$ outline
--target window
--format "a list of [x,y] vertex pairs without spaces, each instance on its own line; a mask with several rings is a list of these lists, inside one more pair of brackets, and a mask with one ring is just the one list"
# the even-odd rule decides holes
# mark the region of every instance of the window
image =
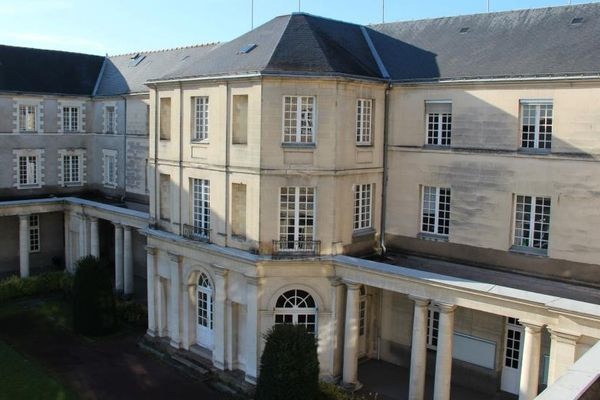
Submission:
[[283,135],[283,142],[290,144],[296,143],[305,144],[309,144],[314,143],[314,121],[315,97],[309,96],[284,96]]
[[18,113],[19,117],[19,121],[18,123],[20,132],[37,132],[37,107],[34,105],[19,105],[19,109]]
[[359,336],[364,336],[366,332],[366,328],[367,298],[366,289],[364,285],[361,285],[360,288],[359,314]]
[[170,207],[171,203],[170,194],[170,188],[171,184],[170,179],[170,175],[164,174],[160,174],[159,178],[160,202],[160,220],[170,221]]
[[40,230],[39,215],[29,215],[29,253],[40,252]]
[[427,101],[425,105],[425,109],[427,125],[427,145],[447,146],[451,146],[452,116],[452,102]]
[[523,329],[517,318],[507,318],[506,329],[506,335],[505,358],[504,363],[505,367],[516,369],[519,369],[522,338],[522,333]]
[[19,173],[19,178],[18,182],[19,186],[25,186],[38,185],[39,179],[39,157],[36,155],[27,155],[18,157]]
[[370,99],[358,99],[357,102],[356,127],[356,143],[359,145],[370,145],[372,141],[372,111],[373,101]]
[[113,134],[117,133],[116,124],[116,111],[115,106],[106,106],[105,109],[105,133]]
[[213,330],[213,289],[210,281],[204,273],[201,273],[197,283],[197,297],[198,325]]
[[171,132],[171,98],[160,98],[160,123],[159,128],[160,140],[170,140]]
[[81,159],[79,155],[75,154],[66,154],[62,156],[62,176],[63,184],[81,184]]
[[371,228],[372,224],[372,192],[373,184],[362,184],[360,185],[355,185],[354,190],[354,230],[357,230]]
[[232,140],[233,144],[247,144],[248,117],[248,95],[234,95],[232,102]]
[[522,132],[522,138],[521,147],[528,149],[541,149],[550,150],[552,137],[553,111],[553,104],[550,102],[531,102],[521,101],[521,108]]
[[245,184],[240,184],[234,183],[232,186],[232,235],[242,238],[245,238],[246,234],[246,194],[247,192]]
[[439,312],[432,308],[429,308],[428,312],[427,327],[427,346],[431,348],[437,348],[439,333]]
[[314,230],[315,188],[311,187],[281,187],[280,192],[280,250],[305,250],[310,251],[314,250]]
[[209,98],[207,96],[203,96],[199,97],[192,97],[194,114],[193,135],[193,139],[199,141],[208,139],[208,112]]
[[211,215],[210,208],[210,183],[208,180],[200,179],[192,179],[193,207],[192,212],[192,216],[194,235],[201,237],[209,237],[210,229],[210,219]]
[[115,188],[117,185],[117,152],[113,150],[103,150],[103,184],[108,187]]
[[551,200],[549,197],[543,197],[516,195],[514,243],[515,246],[547,250],[549,237]]
[[446,236],[449,235],[451,189],[425,186],[426,187],[423,187],[422,200],[422,215],[421,228],[422,232]]
[[317,308],[314,300],[310,294],[303,290],[295,289],[287,291],[280,296],[277,300],[275,308],[275,324],[286,324],[303,325],[310,334],[317,335]]
[[71,106],[64,106],[63,109],[63,132],[77,132],[80,130],[79,123],[80,110],[79,107]]

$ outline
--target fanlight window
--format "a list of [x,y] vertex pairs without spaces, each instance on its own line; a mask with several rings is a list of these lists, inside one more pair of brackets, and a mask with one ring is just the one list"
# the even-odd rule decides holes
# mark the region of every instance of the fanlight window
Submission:
[[303,325],[309,333],[316,335],[317,331],[317,310],[315,302],[312,296],[307,291],[296,289],[284,292],[277,300],[275,310],[275,324],[288,324]]

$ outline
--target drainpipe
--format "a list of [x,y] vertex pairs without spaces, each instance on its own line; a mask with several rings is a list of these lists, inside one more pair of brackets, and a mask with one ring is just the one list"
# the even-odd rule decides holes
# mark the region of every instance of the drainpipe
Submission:
[[127,191],[127,99],[125,95],[121,96],[124,102],[124,123],[123,142],[124,146],[123,157],[123,163],[124,181],[123,192],[121,200],[124,202],[126,197]]
[[384,129],[383,136],[384,134],[383,149],[383,178],[381,204],[381,220],[380,224],[381,226],[380,239],[381,255],[384,256],[387,251],[385,244],[386,220],[386,207],[388,180],[388,159],[389,127],[388,129],[389,121],[389,97],[390,91],[393,87],[391,82],[389,80],[385,91],[384,110]]
[[183,130],[184,125],[183,116],[183,106],[184,108],[183,99],[184,101],[182,83],[180,80],[179,85],[179,124],[179,160],[178,164],[179,176],[179,210],[178,214],[179,220],[179,235],[182,236],[183,234],[182,202],[183,190]]
[[158,190],[158,169],[157,171],[158,163],[158,139],[159,141],[158,122],[159,108],[160,108],[158,92],[156,84],[154,86],[154,105],[155,103],[154,112],[155,116],[154,121],[154,142],[155,140],[154,149],[154,191],[153,195],[155,196],[154,202],[155,210],[154,219],[155,223],[159,215],[157,196]]
[[230,160],[231,138],[231,107],[232,97],[230,94],[230,85],[229,81],[226,81],[226,96],[227,100],[226,104],[226,138],[225,142],[226,150],[225,154],[226,158],[225,163],[225,182],[226,184],[225,191],[225,247],[228,247],[229,227],[229,218],[230,196]]

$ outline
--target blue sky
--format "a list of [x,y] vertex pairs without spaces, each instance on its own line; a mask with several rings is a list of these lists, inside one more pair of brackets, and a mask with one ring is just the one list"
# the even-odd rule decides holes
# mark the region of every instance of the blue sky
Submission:
[[[251,0],[25,0],[0,0],[0,44],[56,49],[97,54],[116,54],[230,40],[250,29]],[[385,21],[393,21],[486,12],[486,0],[385,0]],[[382,22],[381,0],[301,0],[302,11],[333,18],[364,24]],[[254,0],[254,21],[256,27],[278,15],[298,11],[298,0]],[[568,4],[567,0],[560,1],[546,0],[491,0],[491,10],[495,11]],[[590,2],[572,0],[573,4]]]

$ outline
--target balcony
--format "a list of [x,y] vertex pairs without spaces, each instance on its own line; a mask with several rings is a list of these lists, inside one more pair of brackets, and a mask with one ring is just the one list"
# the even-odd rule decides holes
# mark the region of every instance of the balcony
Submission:
[[295,241],[273,240],[273,259],[287,259],[319,256],[321,248],[321,241],[311,241],[303,240]]
[[193,226],[184,224],[183,227],[183,236],[188,239],[201,242],[210,243],[210,234],[211,230],[206,228],[198,227]]

